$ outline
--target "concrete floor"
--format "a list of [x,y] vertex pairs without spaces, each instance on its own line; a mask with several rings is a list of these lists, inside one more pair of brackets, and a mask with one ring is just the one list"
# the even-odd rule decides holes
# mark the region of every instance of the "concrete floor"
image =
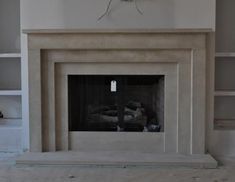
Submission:
[[14,155],[5,154],[5,157],[1,157],[2,155],[0,154],[0,182],[235,182],[235,166],[230,165],[228,166],[222,166],[217,169],[201,169],[179,168],[148,168],[98,168],[76,167],[58,167],[26,166],[14,166]]

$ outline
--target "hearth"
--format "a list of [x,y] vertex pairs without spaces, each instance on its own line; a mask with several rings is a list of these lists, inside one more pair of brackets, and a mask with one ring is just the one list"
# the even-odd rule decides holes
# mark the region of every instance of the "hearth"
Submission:
[[123,131],[130,132],[157,132],[164,131],[164,75],[68,75],[69,121],[69,131],[108,131],[119,132]]

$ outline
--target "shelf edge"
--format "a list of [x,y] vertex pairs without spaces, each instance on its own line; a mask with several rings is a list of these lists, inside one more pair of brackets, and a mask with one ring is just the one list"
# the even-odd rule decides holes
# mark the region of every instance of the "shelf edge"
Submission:
[[22,91],[20,90],[0,90],[0,96],[21,96],[22,95]]
[[215,55],[216,58],[225,57],[235,57],[235,52],[217,52]]
[[0,53],[0,58],[21,58],[21,53]]
[[215,91],[214,94],[214,96],[235,96],[235,91]]

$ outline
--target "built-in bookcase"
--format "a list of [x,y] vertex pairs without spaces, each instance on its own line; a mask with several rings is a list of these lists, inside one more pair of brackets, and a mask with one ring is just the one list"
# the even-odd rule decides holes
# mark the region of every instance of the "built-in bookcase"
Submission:
[[1,0],[0,3],[0,110],[3,115],[0,119],[0,151],[20,151],[22,148],[22,136],[21,132],[22,120],[22,103],[21,80],[21,68],[20,33],[20,0]]
[[234,18],[235,12],[234,14],[235,1],[231,0],[217,0],[216,27],[216,43],[215,66],[215,111],[214,128],[218,130],[235,130],[235,23]]

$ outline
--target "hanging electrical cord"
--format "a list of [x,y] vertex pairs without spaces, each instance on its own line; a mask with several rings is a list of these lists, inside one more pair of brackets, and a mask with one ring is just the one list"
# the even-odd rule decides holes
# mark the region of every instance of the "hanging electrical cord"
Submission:
[[[109,2],[108,2],[105,12],[96,20],[100,21],[103,17],[107,15],[109,11],[113,0],[109,0]],[[139,14],[143,15],[143,13],[141,9],[140,9],[138,5],[137,0],[134,0],[135,6],[136,9]],[[120,0],[123,1],[134,1],[132,0]]]
[[98,22],[100,20],[105,16],[106,16],[109,11],[111,4],[113,0],[109,0],[106,10],[98,19]]
[[139,7],[137,1],[138,0],[134,0],[136,9],[142,16],[143,14],[143,13]]

